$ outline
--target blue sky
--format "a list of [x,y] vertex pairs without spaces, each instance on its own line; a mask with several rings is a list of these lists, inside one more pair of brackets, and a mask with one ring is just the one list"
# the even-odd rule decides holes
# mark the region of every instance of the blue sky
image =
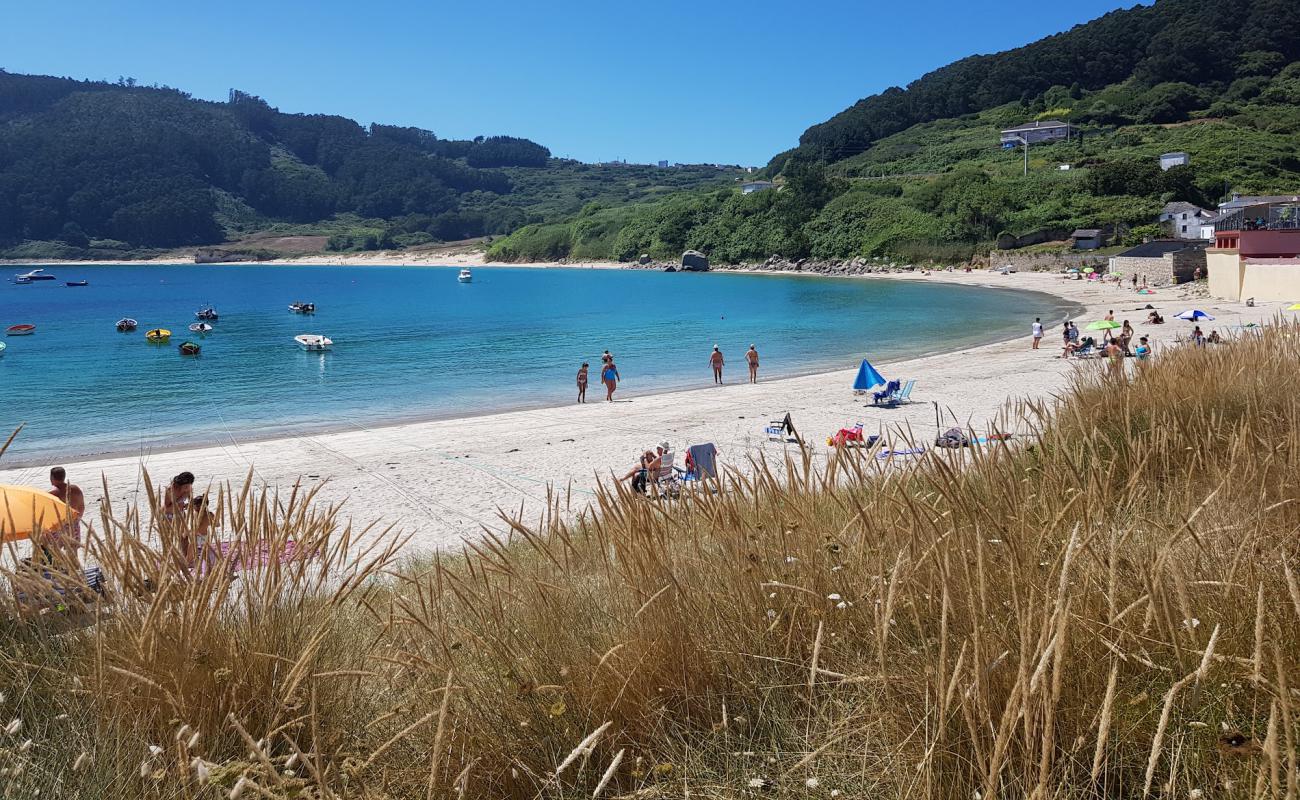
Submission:
[[119,75],[180,88],[204,99],[223,99],[232,86],[261,96],[284,111],[340,114],[360,121],[419,126],[448,139],[497,134],[526,136],[550,147],[554,154],[589,161],[614,160],[760,164],[794,144],[803,129],[890,85],[901,85],[957,58],[1015,47],[1132,3],[1097,0],[1032,5],[931,0],[927,2],[776,2],[772,0],[563,0],[559,2],[421,2],[317,0],[311,3],[60,0],[0,0],[0,68],[20,72],[115,80]]

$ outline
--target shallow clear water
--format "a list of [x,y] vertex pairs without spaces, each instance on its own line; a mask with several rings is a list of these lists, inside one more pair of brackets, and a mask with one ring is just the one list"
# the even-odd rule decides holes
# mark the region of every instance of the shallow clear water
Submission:
[[[45,455],[71,456],[263,437],[288,432],[572,402],[575,372],[583,360],[592,364],[589,400],[603,398],[597,375],[602,350],[613,351],[623,380],[618,397],[711,383],[707,357],[716,342],[728,358],[727,379],[742,380],[744,350],[753,342],[760,352],[762,378],[854,365],[863,356],[883,361],[1026,332],[1034,315],[1050,322],[1065,317],[1069,305],[1049,295],[915,282],[737,274],[696,274],[584,269],[478,269],[471,284],[458,284],[454,267],[181,266],[50,266],[58,281],[20,285],[0,281],[0,328],[23,322],[39,326],[35,336],[5,338],[8,349],[0,361],[0,432],[24,422],[27,426],[4,460],[7,465]],[[199,306],[211,303],[222,317],[202,339],[186,330]],[[327,354],[301,352],[292,339],[298,333],[324,333],[336,342]],[[169,346],[146,344],[143,331],[158,326],[173,330]],[[314,301],[319,311],[309,318],[290,313],[286,305],[299,299]],[[202,344],[202,356],[183,359],[176,346],[188,338]],[[117,333],[113,323],[126,315],[140,321],[137,333]],[[64,280],[89,279],[89,287],[65,287]]]

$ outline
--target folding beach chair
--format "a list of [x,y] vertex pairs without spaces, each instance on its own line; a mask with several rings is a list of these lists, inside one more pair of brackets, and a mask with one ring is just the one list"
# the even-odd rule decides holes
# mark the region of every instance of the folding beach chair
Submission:
[[105,592],[103,571],[98,567],[89,567],[74,573],[67,573],[45,566],[38,567],[26,561],[12,577],[17,606],[25,612],[39,612],[43,610],[65,611],[72,607],[82,607],[91,605]]
[[901,390],[901,382],[898,380],[891,380],[885,385],[884,389],[873,393],[872,405],[880,405],[887,402]]
[[675,453],[669,451],[660,455],[660,465],[654,474],[650,476],[650,484],[654,486],[656,494],[674,496],[680,491],[680,484],[678,476],[674,468]]
[[906,382],[901,389],[890,396],[874,403],[875,406],[885,408],[893,408],[906,403],[910,402],[910,396],[916,382],[915,378]]
[[795,428],[790,414],[787,413],[782,420],[775,421],[771,421],[765,429],[769,441],[791,442],[802,443],[801,439]]

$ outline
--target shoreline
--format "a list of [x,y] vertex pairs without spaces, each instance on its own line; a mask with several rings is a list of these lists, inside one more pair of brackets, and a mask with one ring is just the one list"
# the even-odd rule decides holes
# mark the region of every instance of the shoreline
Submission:
[[[201,486],[215,481],[237,483],[250,471],[255,481],[286,490],[300,478],[307,487],[320,483],[323,502],[344,502],[344,515],[365,522],[394,523],[411,534],[415,550],[440,547],[503,528],[499,513],[520,513],[527,522],[544,512],[549,490],[569,500],[568,512],[578,512],[601,478],[625,473],[639,452],[666,438],[679,453],[689,444],[715,442],[724,467],[743,470],[750,457],[782,458],[798,448],[767,441],[762,428],[789,412],[818,461],[826,458],[825,438],[839,428],[859,421],[871,432],[910,430],[919,443],[933,437],[937,410],[948,409],[939,426],[985,429],[1017,398],[1045,399],[1064,386],[1074,369],[1096,365],[1059,360],[1059,333],[1049,328],[1042,351],[1029,349],[1028,317],[1022,335],[879,364],[887,377],[917,378],[914,403],[892,410],[870,408],[849,389],[856,367],[764,380],[757,384],[733,383],[638,395],[609,404],[602,401],[491,412],[285,436],[88,457],[65,463],[71,478],[84,487],[91,515],[103,496],[101,477],[107,482],[114,504],[141,499],[143,469],[155,484],[184,469],[198,474]],[[1110,307],[1133,320],[1139,335],[1152,335],[1157,344],[1192,328],[1186,322],[1147,327],[1133,309],[1149,301],[1169,317],[1191,304],[1219,315],[1219,329],[1237,320],[1266,321],[1282,304],[1262,304],[1256,308],[1204,299],[1186,300],[1184,291],[1169,288],[1142,298],[1112,285],[1062,280],[1058,274],[1026,273],[1007,276],[977,271],[861,275],[863,279],[934,280],[969,286],[1045,292],[1080,308],[1075,320],[1100,319]],[[44,486],[45,466],[12,466],[0,460],[0,482]]]
[[[476,411],[461,410],[403,415],[372,420],[368,424],[340,421],[303,428],[281,427],[239,439],[239,444],[256,445],[307,436],[326,436],[361,429],[384,431],[414,425],[474,419],[568,407],[572,404],[557,405],[553,400],[529,402]],[[28,469],[54,461],[77,463],[170,454],[213,447],[222,447],[221,436],[214,434],[209,438],[129,448],[125,447],[83,452],[38,452],[7,457],[0,464],[0,475],[9,470]],[[937,357],[973,347],[989,346],[1021,338],[1021,334],[1007,332],[956,345],[941,344],[905,357],[872,361],[877,367],[891,367],[919,359]],[[688,396],[715,388],[711,385],[674,384],[638,392],[619,390],[619,401],[623,402],[678,395]],[[805,370],[778,373],[763,379],[764,385],[802,378],[823,377],[845,372],[845,367],[816,366]],[[775,270],[717,270],[723,274],[755,274],[816,279],[836,277],[810,273],[799,276]],[[1002,288],[1027,294],[1044,294],[1056,301],[1064,300],[1060,296],[1038,290],[1012,287],[981,287],[970,288]],[[849,278],[898,279],[897,275],[863,276]],[[1072,303],[1067,317],[1083,310],[1082,304]],[[569,267],[556,265],[545,268],[565,269]],[[599,395],[599,385],[590,390]]]

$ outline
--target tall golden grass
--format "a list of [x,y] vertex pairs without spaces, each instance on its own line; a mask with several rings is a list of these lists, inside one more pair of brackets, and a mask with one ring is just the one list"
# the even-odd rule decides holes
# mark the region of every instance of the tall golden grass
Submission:
[[222,487],[218,516],[222,534],[281,548],[291,539],[315,556],[229,580],[224,568],[195,577],[159,554],[142,512],[105,508],[89,547],[115,588],[90,625],[70,632],[53,613],[9,623],[0,636],[0,722],[21,719],[21,729],[0,735],[0,782],[8,796],[442,798],[834,796],[904,798],[1296,797],[1300,701],[1300,554],[1300,327],[1281,324],[1227,346],[1170,351],[1129,379],[1084,373],[1058,401],[1009,408],[1034,435],[972,451],[935,451],[907,466],[844,453],[823,470],[803,462],[768,463],[676,500],[648,500],[611,485],[598,494],[593,512],[572,518],[557,499],[547,517],[418,561],[399,561],[393,533],[349,531],[336,508],[319,509],[312,495]]

